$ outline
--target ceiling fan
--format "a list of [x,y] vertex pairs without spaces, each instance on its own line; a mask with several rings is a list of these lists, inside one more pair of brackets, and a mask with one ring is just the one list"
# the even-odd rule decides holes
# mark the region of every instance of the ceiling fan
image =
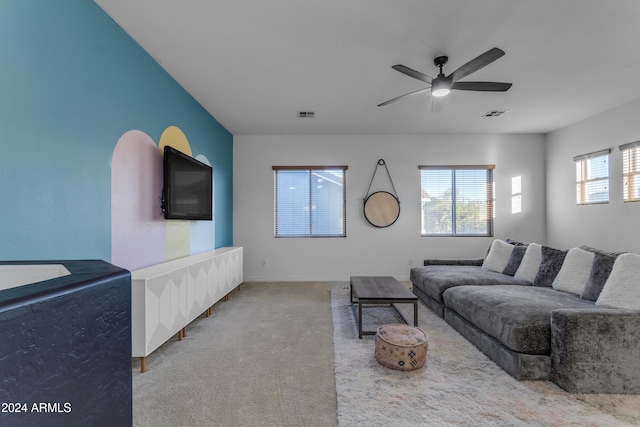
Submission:
[[440,69],[438,76],[434,78],[400,64],[392,66],[392,68],[406,75],[430,84],[431,86],[399,96],[377,105],[380,107],[413,95],[429,92],[435,97],[441,97],[449,94],[451,90],[483,91],[492,92],[505,92],[513,85],[510,83],[471,81],[461,82],[459,80],[480,69],[488,65],[504,55],[504,51],[498,48],[493,48],[463,65],[446,77],[441,69],[448,61],[448,56],[439,56],[434,59],[434,65]]

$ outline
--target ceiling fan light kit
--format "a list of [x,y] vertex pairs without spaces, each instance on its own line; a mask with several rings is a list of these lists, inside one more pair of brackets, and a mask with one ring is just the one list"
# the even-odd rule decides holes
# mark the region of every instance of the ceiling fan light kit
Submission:
[[450,86],[446,82],[442,80],[434,79],[432,83],[431,90],[432,97],[433,96],[438,97],[442,97],[448,95],[451,91],[451,90]]
[[447,95],[453,90],[479,91],[486,92],[506,92],[512,85],[511,83],[475,81],[459,82],[459,80],[480,69],[488,65],[504,55],[506,53],[498,48],[493,48],[463,65],[447,76],[443,73],[442,68],[448,61],[448,56],[439,56],[434,59],[435,66],[439,67],[439,73],[436,78],[432,78],[427,75],[400,64],[392,66],[392,68],[408,76],[430,84],[431,84],[429,91],[429,87],[408,93],[378,104],[378,106],[383,106],[402,99],[406,97],[430,91],[432,96],[437,97],[442,97]]

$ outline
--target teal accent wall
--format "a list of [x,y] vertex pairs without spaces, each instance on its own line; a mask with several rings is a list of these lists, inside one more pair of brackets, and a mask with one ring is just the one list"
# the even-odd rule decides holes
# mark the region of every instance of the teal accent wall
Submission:
[[194,154],[203,154],[210,160],[215,172],[216,247],[233,246],[232,219],[233,136],[207,112],[94,2],[86,0],[0,0],[0,260],[44,259],[103,259],[109,261],[111,256],[111,177],[110,160],[119,137],[129,130],[141,130],[158,142],[161,134],[167,126],[176,125],[187,135]]

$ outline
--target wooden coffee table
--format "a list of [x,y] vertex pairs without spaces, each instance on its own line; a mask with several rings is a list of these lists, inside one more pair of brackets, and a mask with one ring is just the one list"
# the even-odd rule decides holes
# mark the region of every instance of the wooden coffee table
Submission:
[[388,304],[393,307],[400,316],[404,323],[409,324],[409,322],[402,312],[397,308],[396,304],[401,303],[409,303],[413,304],[414,316],[414,326],[418,326],[418,297],[397,281],[394,277],[388,276],[350,276],[350,283],[351,304],[357,303],[358,309],[357,319],[358,327],[358,334],[360,339],[364,335],[375,335],[377,331],[362,331],[362,309],[364,305],[375,305]]

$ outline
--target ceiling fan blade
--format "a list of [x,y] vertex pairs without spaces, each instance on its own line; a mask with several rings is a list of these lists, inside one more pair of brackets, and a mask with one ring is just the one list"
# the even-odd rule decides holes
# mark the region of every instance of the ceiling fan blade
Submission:
[[404,74],[409,76],[427,83],[432,83],[430,82],[434,79],[429,76],[422,73],[400,64],[392,66],[392,68]]
[[380,104],[378,104],[378,107],[380,107],[408,97],[426,92],[430,92],[432,88],[428,87],[430,88],[426,88],[411,92],[397,97],[384,102]]
[[504,92],[508,90],[512,85],[511,83],[491,82],[482,82],[467,81],[463,82],[456,82],[452,84],[452,89],[460,90],[475,91],[483,91],[500,92]]
[[452,83],[482,68],[503,56],[505,52],[498,48],[493,48],[473,59],[460,67],[448,76],[447,79]]

